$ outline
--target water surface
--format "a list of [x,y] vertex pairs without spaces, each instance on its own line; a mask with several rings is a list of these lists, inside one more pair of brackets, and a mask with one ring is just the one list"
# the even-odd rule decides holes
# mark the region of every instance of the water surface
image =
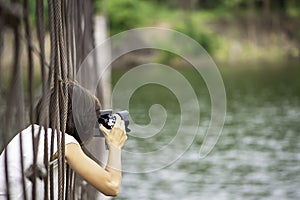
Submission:
[[[200,131],[190,147],[179,160],[164,168],[148,173],[125,173],[120,194],[116,199],[219,199],[300,199],[300,193],[300,86],[297,75],[300,71],[297,67],[288,66],[277,68],[261,67],[254,69],[225,68],[221,70],[227,93],[227,111],[226,122],[221,137],[212,152],[205,158],[199,160],[199,150],[203,141],[203,135],[210,119],[210,104],[209,95],[201,78],[197,77],[193,71],[185,70],[181,71],[193,85],[199,98],[199,102],[201,109],[201,118]],[[146,86],[137,91],[132,98],[130,111],[137,123],[149,123],[148,110],[151,104],[159,103],[169,109],[168,116],[174,122],[169,124],[159,134],[145,140],[130,136],[124,150],[143,152],[156,149],[167,143],[177,130],[180,115],[178,111],[176,97],[163,88],[156,86]],[[151,157],[145,156],[144,160],[139,160],[135,162],[137,168],[141,165],[151,165],[163,157]],[[119,78],[121,72],[114,72],[114,82]],[[170,156],[176,147],[168,147]],[[187,134],[189,129],[198,127],[187,127]],[[124,160],[129,159],[125,155]]]

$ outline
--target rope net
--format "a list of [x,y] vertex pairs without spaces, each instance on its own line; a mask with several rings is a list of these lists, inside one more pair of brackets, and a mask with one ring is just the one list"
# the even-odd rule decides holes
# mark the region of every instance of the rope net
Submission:
[[[30,196],[36,200],[37,188],[37,180],[41,179],[44,183],[44,199],[94,199],[95,193],[77,176],[65,163],[64,157],[65,153],[65,136],[55,138],[53,134],[48,138],[47,127],[65,133],[66,127],[68,99],[67,84],[62,84],[74,79],[81,63],[90,51],[94,48],[93,29],[93,12],[91,0],[22,0],[14,0],[8,1],[0,0],[0,98],[0,126],[1,152],[14,136],[24,128],[26,124],[34,124],[35,114],[34,115],[35,98],[38,90],[42,97],[41,105],[44,109],[39,119],[41,124],[45,124],[44,143],[44,169],[37,165],[37,159],[38,141],[41,135],[41,129],[36,137],[33,127],[31,137],[33,142],[32,149],[34,154],[32,162],[31,169],[24,169],[24,161],[22,156],[19,164],[22,170],[23,200]],[[54,143],[57,143],[58,163],[58,176],[56,181],[53,172],[53,165],[49,164],[48,150],[47,145],[51,141],[50,155],[53,155]],[[0,172],[5,181],[7,198],[10,199],[10,183],[8,175],[10,169],[7,164],[9,159],[7,151],[3,151],[5,172]],[[52,88],[54,91],[56,104],[53,108],[49,109],[47,96]],[[25,194],[29,192],[25,187],[26,178],[32,182],[31,195]],[[24,138],[20,137],[20,145],[19,154],[23,154],[24,147],[22,142]],[[58,184],[58,192],[54,193],[54,184]],[[51,112],[53,118],[49,120],[49,112]],[[56,122],[50,125],[50,120]]]

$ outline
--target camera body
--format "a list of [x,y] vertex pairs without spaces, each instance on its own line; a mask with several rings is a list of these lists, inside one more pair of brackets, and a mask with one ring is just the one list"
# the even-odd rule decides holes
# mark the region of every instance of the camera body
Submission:
[[[104,127],[108,129],[112,129],[116,121],[116,119],[114,115],[113,116],[113,111],[110,109],[106,109],[108,110],[101,110],[99,116],[97,116],[98,123],[103,125]],[[128,116],[129,112],[127,110],[121,111],[120,111],[115,114],[118,114],[124,122],[125,126],[125,128],[126,132],[130,132],[130,130],[128,127],[129,123]],[[99,131],[95,131],[94,136],[97,137],[102,136],[102,133],[99,133]]]

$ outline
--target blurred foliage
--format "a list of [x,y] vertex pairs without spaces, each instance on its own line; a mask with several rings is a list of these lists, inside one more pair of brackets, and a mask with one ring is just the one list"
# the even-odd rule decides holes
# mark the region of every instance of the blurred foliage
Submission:
[[288,11],[288,8],[298,8],[298,13],[299,11],[300,5],[300,1],[298,0],[184,0],[186,1],[178,0],[148,0],[148,2],[154,2],[160,4],[168,5],[170,7],[181,8],[206,9],[231,9],[235,8],[240,9],[245,9],[268,10],[278,12],[276,11],[281,11],[285,13],[289,12]]
[[[142,25],[151,25],[151,22],[163,20],[167,19],[171,19],[171,22],[173,17],[168,7],[174,6],[174,1],[162,1],[156,0],[152,1],[132,0],[124,0],[120,1],[114,0],[107,1],[102,2],[104,13],[107,15],[109,22],[110,34],[113,35],[123,31],[138,27]],[[191,37],[201,44],[209,53],[213,53],[218,46],[217,36],[211,33],[199,24],[199,20],[195,17],[190,17],[186,16],[183,20],[177,20],[173,22],[171,26],[176,30],[185,34]],[[98,2],[95,6],[97,8],[102,7],[98,5],[102,3]],[[165,13],[169,11],[169,16]]]
[[[154,11],[154,7],[153,4],[146,2],[148,1],[132,0],[124,0],[120,1],[116,0],[108,0],[110,1],[106,1],[102,2],[103,7],[102,8],[107,16],[109,21],[110,30],[110,34],[113,35],[126,30],[138,27],[146,22],[150,19],[151,15]],[[97,8],[101,2],[95,7]]]
[[[219,36],[214,33],[209,31],[206,27],[201,21],[201,20],[193,15],[188,15],[190,16],[185,16],[183,20],[180,22],[175,23],[173,29],[186,35],[190,37],[199,43],[208,53],[208,54],[213,55],[219,47],[220,43]],[[177,55],[170,52],[161,52],[160,56],[157,58],[156,62],[163,63],[171,63],[175,65],[182,62],[180,62],[182,58]],[[186,47],[185,49],[189,55],[194,55],[199,50],[195,49],[192,49],[192,47]],[[177,40],[175,39],[177,38],[169,38],[169,40],[164,41],[166,46],[172,46],[172,43]]]
[[[93,0],[94,6],[97,12],[109,11],[107,9],[112,6],[112,7],[116,6],[116,8],[110,11],[120,11],[115,9],[120,8],[121,10],[125,8],[133,9],[133,11],[142,11],[140,10],[136,10],[133,8],[142,8],[138,6],[145,5],[149,6],[150,4],[158,6],[157,8],[163,7],[171,9],[183,9],[206,10],[218,10],[223,9],[227,10],[236,9],[236,10],[243,9],[252,9],[271,12],[277,12],[279,11],[292,16],[299,15],[300,11],[300,0],[183,0],[124,0],[120,1],[116,0]],[[124,5],[121,7],[119,6]],[[122,7],[127,6],[129,7]]]
[[[233,22],[247,25],[244,26],[235,26],[243,34],[248,34],[251,26],[259,24],[254,20],[250,18],[254,16],[261,19],[267,26],[256,27],[259,29],[270,29],[270,26],[274,27],[278,25],[277,29],[284,30],[291,39],[297,42],[296,46],[300,46],[300,28],[295,23],[300,17],[300,0],[183,0],[92,0],[95,12],[106,15],[108,19],[110,35],[114,35],[123,31],[143,26],[160,26],[176,30],[185,34],[196,40],[206,49],[209,54],[222,58],[228,57],[227,52],[230,52],[229,45],[230,41],[223,35],[224,31],[218,32],[212,31],[211,26],[207,25],[211,23],[215,24],[219,22],[225,26],[223,28]],[[32,27],[35,25],[36,18],[35,1],[29,1],[29,16]],[[47,1],[44,0],[44,7],[46,30],[49,27],[48,22]],[[299,52],[299,48],[293,47],[283,51],[290,51],[292,55],[298,56]],[[243,50],[247,51],[247,44],[241,44]],[[257,48],[252,48],[254,53],[258,54]],[[234,35],[234,26],[229,34]],[[265,49],[258,53],[263,56]],[[275,48],[275,55],[279,49]],[[245,55],[245,58],[250,51],[248,51]],[[281,38],[273,34],[274,37]],[[173,57],[171,54],[167,56]]]
[[191,16],[187,16],[185,20],[184,19],[182,24],[178,24],[174,27],[175,29],[176,30],[185,34],[192,38],[202,45],[202,46],[209,54],[213,54],[218,47],[218,36],[215,34],[206,30],[204,24],[201,24],[201,23],[198,18],[193,17]]
[[[36,8],[36,1],[31,0],[31,1],[28,2],[28,13],[29,21],[31,26],[35,26],[36,24],[37,17]],[[43,6],[44,22],[45,29],[48,30],[49,28],[49,17],[48,8],[48,4],[47,0],[43,0]]]

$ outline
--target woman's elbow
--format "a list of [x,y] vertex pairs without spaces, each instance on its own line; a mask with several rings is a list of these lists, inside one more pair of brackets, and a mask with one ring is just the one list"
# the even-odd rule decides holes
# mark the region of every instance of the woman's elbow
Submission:
[[115,183],[109,183],[107,191],[103,193],[107,196],[112,196],[114,197],[118,195],[119,194],[119,190],[120,188],[119,184]]
[[120,190],[114,190],[112,191],[108,194],[106,195],[109,196],[116,197],[118,195],[119,191]]
[[119,193],[119,188],[113,188],[115,189],[111,189],[109,193],[106,195],[109,196],[116,197]]

